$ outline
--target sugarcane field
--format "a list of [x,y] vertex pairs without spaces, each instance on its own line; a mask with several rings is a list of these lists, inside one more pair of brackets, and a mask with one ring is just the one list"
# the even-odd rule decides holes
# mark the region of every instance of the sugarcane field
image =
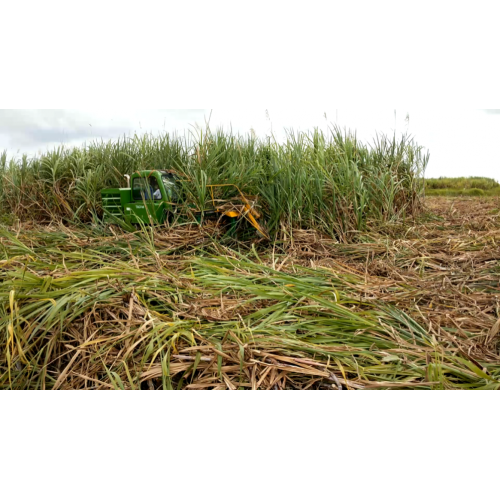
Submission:
[[369,144],[357,138],[356,133],[332,126],[331,131],[290,132],[280,141],[207,128],[196,134],[147,134],[73,147],[59,147],[35,157],[0,155],[0,388],[6,390],[429,390],[500,389],[500,184],[488,178],[425,179],[430,154],[412,136],[377,135]]

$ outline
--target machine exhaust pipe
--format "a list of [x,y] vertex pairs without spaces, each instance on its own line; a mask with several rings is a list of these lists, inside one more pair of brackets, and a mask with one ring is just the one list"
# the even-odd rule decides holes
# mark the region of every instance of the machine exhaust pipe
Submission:
[[130,175],[124,175],[125,179],[126,177],[127,183],[127,188],[129,188],[129,190],[131,186],[130,183]]

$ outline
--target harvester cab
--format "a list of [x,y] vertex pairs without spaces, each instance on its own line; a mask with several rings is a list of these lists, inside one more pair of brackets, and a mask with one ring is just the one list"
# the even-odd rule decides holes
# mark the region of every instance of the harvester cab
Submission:
[[105,222],[114,223],[117,218],[123,220],[128,224],[163,224],[175,211],[178,195],[175,175],[167,171],[147,171],[135,172],[128,180],[128,188],[106,189],[101,192]]
[[[264,226],[261,213],[256,209],[256,199],[243,194],[237,186],[231,184],[217,185],[208,185],[211,197],[211,206],[202,210],[187,204],[187,201],[181,199],[180,179],[173,171],[150,170],[136,172],[127,179],[128,188],[105,189],[101,192],[104,216],[104,221],[108,223],[116,223],[117,219],[122,220],[129,224],[161,225],[173,219],[176,214],[184,213],[188,218],[199,223],[209,219],[216,219],[221,223],[230,225],[230,231],[234,232],[239,222],[247,221],[257,232],[259,236],[269,240],[268,233]],[[233,187],[239,194],[238,199],[228,200],[214,199],[214,189]]]

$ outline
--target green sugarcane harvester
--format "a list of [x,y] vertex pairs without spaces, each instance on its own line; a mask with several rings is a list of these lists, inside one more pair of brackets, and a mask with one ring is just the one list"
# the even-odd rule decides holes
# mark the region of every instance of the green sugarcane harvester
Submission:
[[[247,222],[254,227],[260,237],[269,239],[269,235],[262,222],[262,215],[255,207],[256,197],[245,196],[237,186],[230,184],[208,185],[211,195],[211,205],[208,210],[200,210],[193,206],[188,205],[180,199],[179,178],[173,171],[154,170],[138,171],[130,176],[126,176],[128,187],[124,188],[105,189],[101,192],[104,216],[104,221],[111,224],[121,220],[128,224],[161,225],[171,221],[183,209],[190,219],[199,223],[209,219],[217,219],[221,224],[228,225],[233,234],[240,223]],[[239,199],[230,201],[218,200],[214,198],[214,188],[226,188],[234,187],[240,195]]]

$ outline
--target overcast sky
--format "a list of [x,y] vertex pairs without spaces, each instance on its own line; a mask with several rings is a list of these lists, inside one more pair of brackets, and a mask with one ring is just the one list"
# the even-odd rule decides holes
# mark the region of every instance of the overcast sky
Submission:
[[[260,137],[273,132],[278,139],[283,138],[285,129],[310,130],[315,127],[325,128],[333,123],[356,130],[362,139],[369,140],[378,132],[392,133],[395,128],[398,133],[408,130],[420,144],[429,149],[431,158],[426,177],[443,176],[487,176],[500,180],[500,157],[497,146],[500,135],[500,110],[397,110],[396,119],[394,110],[368,110],[358,111],[325,109],[291,109],[285,110],[271,109],[236,110],[218,109],[155,110],[124,109],[118,110],[72,110],[68,109],[48,110],[0,110],[0,151],[7,150],[10,156],[17,156],[22,153],[35,154],[62,144],[72,146],[96,139],[108,140],[135,133],[168,131],[183,134],[197,124],[202,127],[211,114],[210,124],[214,128],[220,126],[231,128],[236,132],[246,133],[253,129]],[[410,118],[409,123],[405,120],[408,113]]]

